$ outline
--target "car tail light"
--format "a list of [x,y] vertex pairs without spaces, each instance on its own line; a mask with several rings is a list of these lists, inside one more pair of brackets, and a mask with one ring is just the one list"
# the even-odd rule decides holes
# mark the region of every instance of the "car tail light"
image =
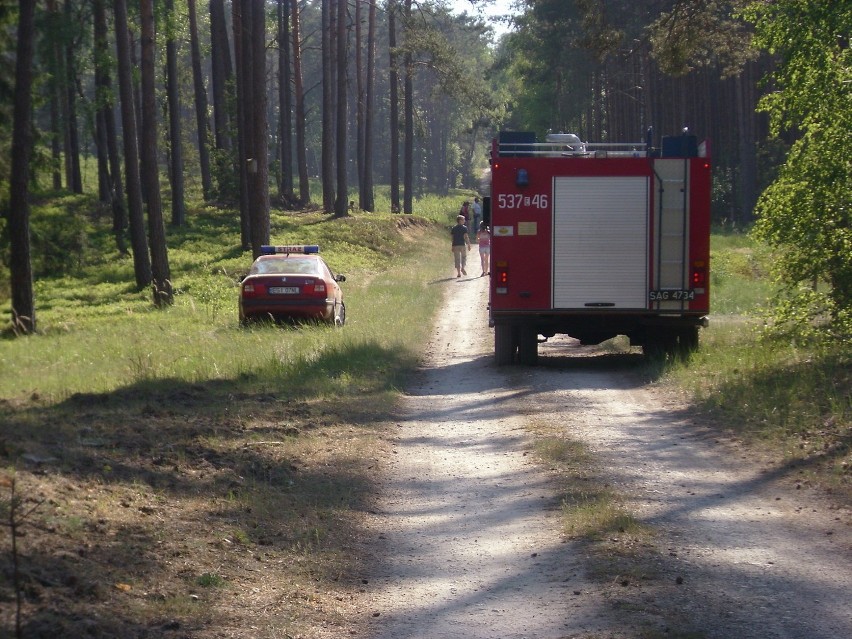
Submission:
[[254,296],[256,292],[260,292],[256,289],[255,284],[251,283],[245,283],[242,288],[242,292],[244,296],[249,297]]
[[302,288],[303,295],[311,296],[324,297],[326,294],[327,285],[323,280],[306,279]]
[[495,293],[500,294],[508,294],[508,284],[509,280],[508,275],[508,266],[506,262],[498,262],[494,271]]

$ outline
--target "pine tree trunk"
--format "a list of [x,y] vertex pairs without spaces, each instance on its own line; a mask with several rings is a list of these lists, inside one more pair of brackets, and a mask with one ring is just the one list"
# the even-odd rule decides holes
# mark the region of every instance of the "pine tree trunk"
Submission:
[[62,187],[62,173],[60,169],[62,162],[61,146],[59,141],[61,135],[59,99],[56,89],[55,79],[52,83],[50,99],[51,159],[52,186],[54,190],[60,190]]
[[108,30],[104,0],[95,0],[93,7],[95,24],[96,68],[100,67],[97,72],[98,102],[98,117],[104,131],[103,144],[109,167],[108,174],[108,200],[111,206],[113,221],[113,231],[118,251],[122,254],[127,254],[127,248],[125,235],[128,223],[121,177],[120,163],[114,109],[114,100],[109,68],[104,64],[96,64],[108,60]]
[[[184,178],[184,168],[181,131],[181,111],[178,82],[177,42],[170,33],[167,38],[166,44],[167,72],[167,95],[169,122],[170,170],[171,196],[171,222],[174,227],[182,227],[186,221]],[[174,0],[166,0],[165,4],[167,20],[174,21]]]
[[140,0],[141,40],[141,77],[142,119],[141,153],[144,159],[143,172],[146,188],[149,238],[151,255],[153,296],[154,306],[163,307],[173,303],[173,295],[168,258],[162,209],[157,154],[157,110],[155,80],[155,24],[153,6],[153,0]]
[[355,8],[355,17],[354,21],[355,35],[354,41],[355,55],[356,96],[355,113],[356,143],[356,160],[357,180],[359,195],[359,208],[364,210],[365,194],[365,177],[364,164],[365,142],[365,104],[366,100],[363,62],[362,9],[362,0],[354,0]]
[[36,332],[36,322],[30,252],[29,217],[30,213],[28,183],[33,141],[32,132],[32,89],[33,75],[32,66],[34,51],[34,26],[35,0],[19,0],[13,115],[13,128],[8,227],[10,246],[10,267],[12,319],[15,331],[26,334]]
[[122,122],[126,188],[130,234],[136,284],[140,290],[152,282],[152,272],[147,238],[144,227],[143,204],[141,187],[135,104],[132,79],[130,47],[125,0],[113,0],[118,68],[118,77]]
[[375,211],[373,163],[374,140],[373,135],[373,125],[375,117],[374,108],[376,37],[376,0],[369,0],[369,7],[367,49],[366,94],[364,132],[364,178],[362,200],[362,208],[367,211]]
[[[113,217],[113,230],[118,251],[123,255],[127,253],[126,233],[128,226],[128,215],[125,203],[120,166],[121,160],[118,150],[118,143],[115,116],[112,102],[104,112],[107,137],[107,147],[109,158],[111,178],[111,206]],[[112,94],[112,87],[108,84],[108,91]]]
[[292,120],[292,101],[290,61],[290,0],[278,0],[278,29],[279,51],[278,63],[279,71],[278,75],[279,83],[279,116],[280,160],[279,195],[286,203],[291,204],[294,199],[293,187]]
[[215,144],[217,149],[231,149],[231,141],[229,129],[230,123],[229,113],[226,101],[227,84],[232,77],[232,69],[230,51],[225,17],[224,0],[210,0],[211,75]]
[[400,213],[399,174],[399,103],[398,88],[399,84],[398,69],[398,59],[396,33],[396,21],[397,7],[396,0],[389,0],[388,9],[389,41],[389,66],[390,102],[389,108],[390,144],[390,189],[391,209],[392,213]]
[[334,212],[336,218],[345,217],[348,213],[347,138],[347,126],[348,112],[346,88],[348,75],[347,70],[347,31],[346,27],[347,9],[347,2],[343,0],[337,0],[337,30],[336,34],[337,46],[336,50],[337,58],[337,67],[336,88],[337,94],[336,105],[336,159],[337,185]]
[[[65,51],[65,98],[67,105],[65,127],[66,143],[65,147],[66,177],[66,184],[73,193],[81,194],[83,192],[80,162],[80,150],[76,106],[76,75],[74,65],[74,52],[70,44],[66,44]],[[70,0],[66,0],[64,12],[65,18],[70,23],[73,19]]]
[[742,73],[734,79],[737,99],[737,115],[739,150],[739,209],[741,217],[738,222],[743,225],[748,225],[754,220],[753,213],[757,198],[757,165],[755,128],[754,124],[755,102],[752,88],[754,84],[751,74],[753,63],[746,63]]
[[[98,198],[101,203],[108,204],[110,197],[110,178],[108,164],[106,134],[103,110],[99,107],[95,110],[94,137],[97,164],[98,186]],[[96,78],[94,86],[98,87],[98,81]]]
[[[410,215],[413,211],[413,164],[414,142],[413,107],[413,60],[410,50],[406,50],[404,61],[404,120],[405,134],[403,168],[403,212]],[[406,39],[410,40],[412,13],[412,0],[406,0],[405,8],[406,24]]]
[[239,193],[241,236],[241,245],[244,250],[251,250],[251,227],[249,211],[246,121],[246,77],[250,72],[246,65],[251,65],[245,59],[244,41],[247,37],[245,21],[251,18],[247,15],[243,0],[233,0],[232,5],[232,23],[236,72],[237,102],[237,151],[236,170],[239,177]]
[[[139,137],[139,166],[140,182],[143,202],[147,202],[147,186],[144,178],[145,172],[145,158],[141,146],[141,128],[143,124],[142,103],[141,82],[137,73],[132,73],[133,101],[135,113],[135,120],[137,128],[137,134]],[[131,61],[131,68],[135,70],[140,69],[140,63],[137,57],[137,52],[142,46],[137,42],[136,35],[133,31],[128,29],[129,43],[129,49]]]
[[270,233],[269,195],[268,186],[269,177],[267,144],[268,130],[266,73],[266,17],[264,0],[247,0],[252,4],[251,39],[246,43],[251,50],[251,75],[246,80],[251,83],[251,107],[247,111],[252,121],[252,126],[249,151],[252,159],[252,170],[249,175],[252,250],[255,257],[260,255],[262,245],[269,243]]
[[296,138],[296,157],[298,166],[299,178],[300,203],[303,207],[310,203],[310,188],[307,163],[306,148],[305,102],[302,70],[301,29],[298,2],[291,0],[293,62]]
[[[54,190],[60,190],[62,186],[62,145],[60,141],[63,134],[61,115],[62,92],[60,82],[62,64],[60,39],[54,39],[52,45],[49,49],[49,67],[51,75],[50,84],[50,97],[51,159],[52,185]],[[58,8],[55,0],[47,0],[47,10],[51,22],[52,28],[56,28],[61,18],[58,14]]]
[[[114,180],[120,179],[117,175],[113,175],[110,165],[108,137],[107,130],[107,113],[112,110],[111,91],[108,72],[106,65],[108,58],[107,28],[104,4],[104,0],[93,0],[93,31],[94,67],[96,135],[96,143],[98,156],[99,180],[99,196],[102,202],[112,204],[115,190]],[[121,237],[117,235],[116,239],[120,243]],[[113,223],[114,231],[116,226],[116,219]]]
[[333,0],[322,0],[322,128],[321,151],[321,179],[324,211],[333,211],[334,199],[334,180],[333,165],[334,141],[332,133],[334,106],[333,60],[332,47],[335,20],[333,18]]
[[208,106],[207,93],[203,78],[197,19],[196,0],[188,0],[188,7],[190,34],[191,57],[199,155],[199,166],[201,175],[203,199],[208,202],[212,197],[212,185],[209,148],[209,122],[207,114]]

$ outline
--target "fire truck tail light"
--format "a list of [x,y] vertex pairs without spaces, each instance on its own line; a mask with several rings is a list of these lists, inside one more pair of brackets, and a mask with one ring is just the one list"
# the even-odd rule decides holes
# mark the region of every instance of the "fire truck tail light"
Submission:
[[495,270],[495,293],[503,295],[508,293],[508,270],[506,266],[498,266]]
[[706,282],[706,269],[703,262],[693,264],[691,275],[691,286],[694,288],[704,286]]

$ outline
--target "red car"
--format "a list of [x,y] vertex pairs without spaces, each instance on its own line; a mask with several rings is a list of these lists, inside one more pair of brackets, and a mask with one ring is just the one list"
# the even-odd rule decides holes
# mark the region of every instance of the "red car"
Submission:
[[255,319],[266,319],[295,321],[316,320],[339,326],[344,326],[346,315],[342,291],[338,283],[345,281],[345,276],[333,274],[323,259],[318,255],[319,247],[315,245],[295,245],[291,246],[262,246],[260,255],[253,263],[248,275],[242,280],[239,304],[239,314],[241,325]]

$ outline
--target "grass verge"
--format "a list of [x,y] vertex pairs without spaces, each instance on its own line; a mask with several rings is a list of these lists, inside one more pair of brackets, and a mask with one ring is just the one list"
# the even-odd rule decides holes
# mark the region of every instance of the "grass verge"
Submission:
[[832,494],[837,501],[848,506],[852,504],[852,347],[834,343],[830,348],[817,344],[800,344],[760,338],[756,323],[737,319],[718,319],[705,333],[704,346],[687,362],[674,363],[664,374],[663,382],[682,391],[706,422],[725,424],[730,434],[748,444],[758,455],[767,456],[804,483],[816,486]]

